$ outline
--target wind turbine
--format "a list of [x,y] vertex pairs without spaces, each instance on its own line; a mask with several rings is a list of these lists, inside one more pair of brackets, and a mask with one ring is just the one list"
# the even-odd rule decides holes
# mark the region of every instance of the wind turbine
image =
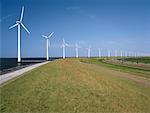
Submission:
[[91,47],[90,45],[87,49],[88,54],[88,58],[90,58]]
[[125,57],[128,57],[128,54],[126,50],[125,53]]
[[76,50],[76,58],[80,57],[79,56],[79,48],[81,48],[76,42],[75,46]]
[[20,33],[21,29],[21,25],[23,27],[28,34],[30,34],[29,30],[26,28],[22,21],[23,21],[24,10],[24,6],[22,6],[21,17],[20,15],[20,20],[16,21],[16,24],[15,24],[8,28],[11,29],[17,26],[18,28],[18,62],[21,62],[21,42],[20,44],[21,40],[20,42],[21,38],[20,40],[21,32]]
[[115,50],[115,57],[117,57],[117,50]]
[[66,55],[65,51],[65,47],[70,45],[66,43],[64,39],[63,40],[62,46],[63,50],[63,59],[65,59],[65,53]]
[[128,55],[130,58],[131,56],[131,52],[129,50]]
[[50,43],[49,39],[53,34],[55,32],[51,32],[53,33],[49,33],[51,34],[47,36],[43,35],[41,36],[46,39],[46,60],[49,60],[49,55],[48,51],[49,53],[48,47],[49,49]]
[[121,59],[123,56],[123,52],[121,50],[120,54],[121,52]]
[[137,53],[135,51],[134,56],[137,57]]
[[102,56],[100,47],[98,50],[99,52],[99,57],[101,57]]
[[109,48],[108,51],[108,57],[112,56],[111,55]]

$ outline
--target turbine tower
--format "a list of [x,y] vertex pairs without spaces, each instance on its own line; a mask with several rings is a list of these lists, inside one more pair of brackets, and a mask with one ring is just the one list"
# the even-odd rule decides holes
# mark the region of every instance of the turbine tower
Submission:
[[108,57],[112,56],[111,55],[109,48],[108,51]]
[[98,49],[99,53],[99,57],[103,56],[101,54],[101,49],[100,48]]
[[126,50],[125,53],[125,57],[128,57],[128,54]]
[[123,52],[121,50],[121,59],[123,56]]
[[128,55],[130,58],[131,56],[131,52],[129,50]]
[[20,44],[21,40],[20,42],[21,38],[20,35],[21,37],[21,31],[20,33],[21,29],[21,25],[23,27],[28,34],[30,34],[29,30],[27,29],[23,23],[24,7],[25,6],[22,6],[21,17],[20,15],[20,20],[16,21],[16,24],[12,25],[12,26],[8,28],[11,29],[17,26],[18,28],[18,62],[21,62],[21,42]]
[[137,57],[137,53],[136,52],[134,53],[135,57]]
[[117,50],[115,50],[115,57],[117,57]]
[[76,58],[80,57],[79,56],[79,48],[81,48],[76,42],[75,48],[76,46]]
[[63,58],[64,60],[66,56],[64,55],[66,55],[65,51],[65,47],[70,45],[66,43],[64,39],[63,40],[62,46],[63,50]]
[[46,39],[46,60],[49,60],[49,52],[48,47],[49,49],[50,43],[49,39],[53,34],[55,32],[51,32],[53,33],[49,33],[51,34],[47,36],[46,35],[42,35],[42,37]]
[[88,49],[87,47],[88,57],[89,59],[90,57],[91,47],[90,45]]

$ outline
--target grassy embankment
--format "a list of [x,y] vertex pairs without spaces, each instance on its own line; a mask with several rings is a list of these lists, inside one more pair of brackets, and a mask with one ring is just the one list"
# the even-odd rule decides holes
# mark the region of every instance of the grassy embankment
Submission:
[[45,112],[45,113],[49,112],[70,113],[80,112],[85,113],[91,112],[95,113],[104,112],[116,112],[120,113],[125,112],[144,112],[142,113],[150,112],[150,87],[146,87],[131,80],[127,80],[113,75],[118,74],[124,74],[121,72],[115,71],[101,65],[98,66],[93,64],[89,64],[83,63],[78,60],[74,59],[66,59],[64,60],[59,60],[52,62],[26,73],[21,77],[14,81],[8,83],[8,84],[1,86],[0,91],[1,100],[0,105],[0,112],[11,112],[19,113],[28,112],[32,113],[39,112]]
[[96,58],[93,58],[89,59],[81,59],[80,61],[85,63],[89,63],[98,65],[111,68],[118,71],[126,72],[141,76],[141,77],[145,77],[150,78],[150,69],[145,68],[141,67],[138,67],[133,65],[121,64],[112,62],[108,60]]

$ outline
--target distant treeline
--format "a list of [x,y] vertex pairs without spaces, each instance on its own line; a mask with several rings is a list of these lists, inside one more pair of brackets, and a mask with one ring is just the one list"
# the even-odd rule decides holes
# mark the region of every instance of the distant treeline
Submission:
[[132,62],[141,63],[150,64],[150,57],[139,57],[135,58],[126,58],[123,60]]

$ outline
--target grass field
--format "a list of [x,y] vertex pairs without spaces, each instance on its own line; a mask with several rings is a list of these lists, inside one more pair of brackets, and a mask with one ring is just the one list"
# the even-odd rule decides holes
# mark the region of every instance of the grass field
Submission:
[[118,71],[128,72],[133,74],[145,77],[150,78],[150,68],[138,67],[133,65],[129,65],[128,63],[128,65],[116,63],[112,62],[108,60],[105,60],[105,57],[104,59],[102,58],[103,59],[92,58],[90,59],[82,59],[80,60],[81,62],[90,63],[102,66],[107,67],[114,69]]
[[119,72],[118,70],[114,70],[108,67],[101,63],[95,64],[83,63],[83,60],[87,60],[83,58],[81,63],[78,59],[61,59],[49,63],[45,65],[26,73],[21,77],[13,81],[3,85],[0,89],[1,102],[0,103],[0,112],[13,113],[56,113],[54,112],[61,113],[98,113],[102,112],[129,113],[146,113],[150,112],[150,85],[146,86],[142,83],[135,82],[134,80],[126,79],[120,76],[115,76],[118,75],[127,76],[132,76],[132,73]]

